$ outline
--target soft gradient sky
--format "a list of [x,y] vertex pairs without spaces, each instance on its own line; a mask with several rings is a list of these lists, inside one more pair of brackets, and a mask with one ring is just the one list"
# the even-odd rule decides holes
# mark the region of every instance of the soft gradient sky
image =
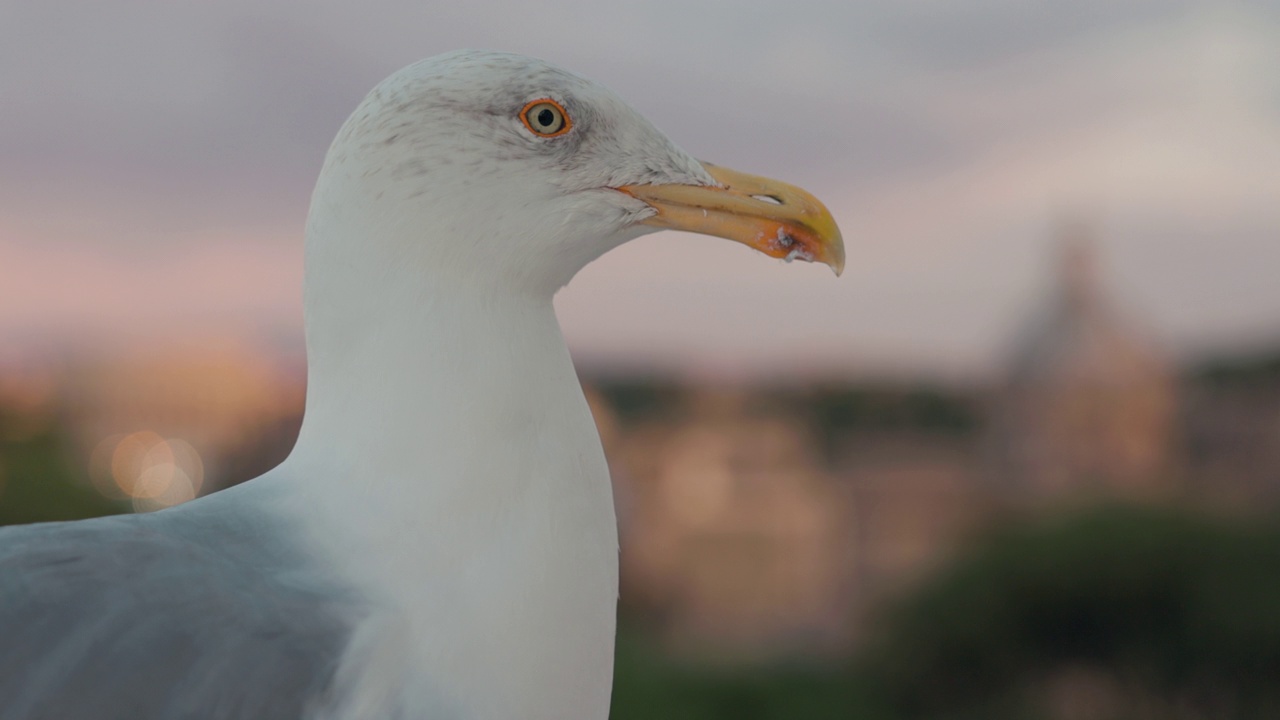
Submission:
[[610,85],[695,156],[795,182],[827,200],[845,232],[850,268],[839,282],[821,267],[783,266],[725,241],[670,233],[640,239],[589,267],[559,298],[562,322],[580,360],[592,366],[776,375],[794,372],[972,374],[996,368],[1011,333],[1049,283],[1052,228],[1066,215],[1094,223],[1109,281],[1120,300],[1183,357],[1280,340],[1280,3],[1110,0],[1026,4],[1015,0],[743,3],[654,0],[643,2],[272,2],[261,0],[174,2],[5,0],[0,10],[0,350],[44,343],[254,333],[288,344],[299,339],[302,230],[310,188],[332,134],[366,91],[391,71],[422,57],[465,46],[510,50],[549,59]]

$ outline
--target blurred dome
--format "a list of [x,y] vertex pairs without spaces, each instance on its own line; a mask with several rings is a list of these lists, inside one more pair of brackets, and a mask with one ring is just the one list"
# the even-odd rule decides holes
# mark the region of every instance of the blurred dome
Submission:
[[1042,501],[1080,493],[1147,497],[1167,490],[1176,409],[1173,370],[1155,345],[1114,307],[1104,291],[1092,240],[1083,225],[1069,225],[1061,236],[1057,288],[1023,330],[1012,356],[1006,383],[993,420],[993,438],[998,476],[1018,495]]

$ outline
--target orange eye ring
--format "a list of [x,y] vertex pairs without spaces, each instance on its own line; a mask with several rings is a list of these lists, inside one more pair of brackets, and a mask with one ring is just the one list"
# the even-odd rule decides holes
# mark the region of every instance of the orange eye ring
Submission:
[[520,120],[529,131],[537,136],[547,138],[557,137],[565,134],[571,130],[573,126],[568,114],[560,103],[550,98],[542,98],[531,101],[524,105],[519,114]]

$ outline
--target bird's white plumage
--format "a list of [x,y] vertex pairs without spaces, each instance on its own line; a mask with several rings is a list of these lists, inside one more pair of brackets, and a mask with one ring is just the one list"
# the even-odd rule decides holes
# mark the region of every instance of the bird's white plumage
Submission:
[[[591,259],[652,228],[635,224],[654,212],[649,205],[612,188],[642,183],[715,184],[703,168],[607,89],[538,60],[490,52],[461,52],[435,57],[396,73],[371,92],[343,127],[325,159],[306,228],[305,303],[309,377],[305,421],[295,450],[283,465],[239,488],[156,515],[218,533],[237,512],[254,512],[257,543],[288,542],[302,557],[256,568],[261,578],[341,597],[314,646],[338,647],[323,694],[304,699],[305,715],[323,720],[370,717],[475,720],[589,720],[607,717],[611,685],[619,552],[610,484],[599,440],[552,310],[552,295]],[[552,98],[566,108],[575,125],[559,138],[538,138],[519,121],[519,108],[538,98]],[[248,561],[213,558],[202,577],[214,587]],[[158,569],[136,580],[142,585],[166,582],[163,558]],[[239,659],[228,656],[210,664],[233,669]],[[233,695],[255,681],[237,676]],[[244,716],[246,706],[225,711],[227,717]],[[280,606],[301,621],[304,610]],[[217,630],[234,639],[235,626]]]
[[[337,708],[340,716],[438,713],[442,718],[605,718],[609,708],[617,586],[617,536],[607,465],[552,309],[552,295],[587,262],[644,230],[633,224],[652,210],[609,187],[642,182],[712,183],[700,166],[608,91],[588,81],[526,58],[488,53],[460,53],[428,60],[384,81],[353,114],[331,149],[313,200],[307,240],[307,332],[311,374],[306,418],[297,450],[279,472],[313,534],[340,572],[375,600],[373,614],[358,627],[337,679],[349,706]],[[574,117],[573,133],[553,140],[533,136],[518,122],[518,108],[538,97],[554,97]]]

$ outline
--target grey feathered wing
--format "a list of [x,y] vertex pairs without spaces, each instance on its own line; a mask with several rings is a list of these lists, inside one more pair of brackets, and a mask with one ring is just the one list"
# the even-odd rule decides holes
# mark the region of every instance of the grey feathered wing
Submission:
[[268,514],[244,507],[232,512],[214,503],[204,510],[199,503],[150,515],[0,528],[0,718],[67,720],[93,719],[150,720],[269,718],[283,720],[304,717],[328,703],[331,680],[360,609],[352,593],[325,576],[303,550],[298,538]]

